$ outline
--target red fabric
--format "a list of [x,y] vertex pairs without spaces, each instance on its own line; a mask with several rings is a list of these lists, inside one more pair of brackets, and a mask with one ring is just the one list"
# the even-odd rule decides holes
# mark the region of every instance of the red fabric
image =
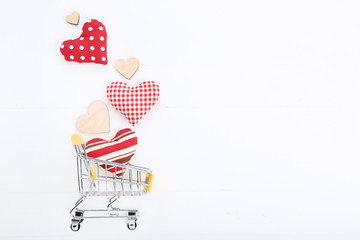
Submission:
[[60,52],[64,57],[66,61],[72,61],[80,63],[95,63],[102,64],[106,65],[108,63],[107,54],[107,33],[104,25],[97,20],[93,19],[89,22],[85,23],[82,29],[83,31],[79,38],[71,40],[64,41],[60,48]]
[[[119,130],[115,136],[109,141],[113,141],[117,138],[125,134],[130,132],[132,130],[128,128],[124,128],[126,129]],[[94,143],[98,143],[103,141],[104,142],[109,142],[101,138],[94,138],[90,140],[86,143],[86,145],[90,145]]]
[[134,127],[138,122],[151,108],[158,100],[160,91],[159,86],[155,82],[151,81],[149,82],[144,82],[139,85],[135,87],[129,87],[126,83],[120,82],[114,82],[110,84],[107,88],[107,97],[111,103],[114,108],[122,113]]
[[[96,138],[88,141],[86,144],[86,148],[87,156],[92,158],[96,158],[101,160],[120,163],[127,165],[129,164],[132,157],[135,153],[137,145],[137,137],[134,131],[128,128],[119,131],[111,141],[108,141],[100,138]],[[107,169],[111,173],[115,172],[117,176],[121,176],[124,172],[126,168],[118,167],[110,167],[108,164]],[[105,168],[104,164],[101,165],[101,167]]]
[[137,144],[137,138],[135,137],[128,140],[120,142],[121,143],[114,144],[114,142],[113,141],[112,145],[108,145],[109,141],[104,143],[102,148],[91,152],[89,156],[89,157],[96,158],[103,156],[105,154],[111,153],[117,151],[123,150]]

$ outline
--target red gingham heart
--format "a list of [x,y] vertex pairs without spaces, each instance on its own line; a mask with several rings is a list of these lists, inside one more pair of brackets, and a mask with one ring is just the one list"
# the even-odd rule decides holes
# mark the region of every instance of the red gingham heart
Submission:
[[147,81],[149,82],[144,82],[135,87],[129,87],[126,83],[120,82],[114,82],[110,84],[107,88],[107,97],[111,103],[114,108],[122,113],[134,127],[138,122],[151,108],[158,100],[160,91],[159,87],[156,83],[152,81]]
[[108,63],[107,54],[107,33],[104,25],[100,22],[92,18],[91,22],[86,22],[82,29],[83,31],[80,37],[76,39],[64,41],[60,48],[60,51],[64,57],[66,61],[74,61],[80,63],[95,63],[102,64],[106,65]]

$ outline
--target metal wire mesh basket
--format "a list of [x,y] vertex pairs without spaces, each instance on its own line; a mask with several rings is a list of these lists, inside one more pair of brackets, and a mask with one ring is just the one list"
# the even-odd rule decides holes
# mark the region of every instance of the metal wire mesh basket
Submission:
[[[114,162],[110,162],[88,157],[85,150],[85,143],[82,137],[78,134],[74,134],[72,137],[72,141],[75,147],[77,158],[77,176],[79,193],[82,195],[70,212],[71,218],[71,228],[74,232],[80,230],[80,223],[87,218],[125,218],[129,221],[127,225],[130,230],[134,230],[137,225],[138,210],[126,210],[118,208],[115,208],[111,205],[122,196],[141,196],[151,192],[153,177],[153,173],[150,169],[129,164],[129,165]],[[106,209],[78,209],[78,207],[88,196],[111,196],[109,203]],[[122,174],[108,171],[113,168],[122,169]]]

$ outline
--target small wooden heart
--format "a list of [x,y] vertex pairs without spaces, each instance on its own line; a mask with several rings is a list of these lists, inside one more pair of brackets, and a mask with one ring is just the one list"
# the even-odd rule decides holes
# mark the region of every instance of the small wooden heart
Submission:
[[80,16],[78,12],[76,11],[73,12],[69,15],[66,16],[65,20],[69,23],[74,25],[78,25]]
[[95,100],[97,101],[92,102],[89,107],[88,110],[89,114],[82,115],[77,119],[76,124],[76,128],[81,132],[90,134],[97,133],[102,133],[109,132],[110,128],[110,124],[108,108],[104,102],[100,100]]
[[115,67],[118,72],[122,75],[129,80],[136,72],[139,67],[139,60],[136,58],[131,58],[126,61],[127,60],[120,59],[115,63]]

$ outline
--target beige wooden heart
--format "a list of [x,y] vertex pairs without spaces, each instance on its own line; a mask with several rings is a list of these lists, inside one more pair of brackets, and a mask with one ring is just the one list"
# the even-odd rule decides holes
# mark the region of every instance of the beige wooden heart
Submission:
[[110,128],[110,124],[109,113],[108,109],[106,105],[103,101],[99,100],[95,100],[97,101],[92,102],[89,107],[88,110],[89,114],[82,115],[77,119],[76,124],[76,128],[81,132],[90,134],[95,133],[102,133],[109,132]]
[[129,80],[135,73],[139,67],[139,60],[136,58],[131,58],[126,61],[127,60],[120,59],[115,63],[115,67],[119,73]]
[[78,12],[76,11],[73,12],[69,15],[66,16],[65,20],[69,23],[74,25],[78,25],[80,16]]

